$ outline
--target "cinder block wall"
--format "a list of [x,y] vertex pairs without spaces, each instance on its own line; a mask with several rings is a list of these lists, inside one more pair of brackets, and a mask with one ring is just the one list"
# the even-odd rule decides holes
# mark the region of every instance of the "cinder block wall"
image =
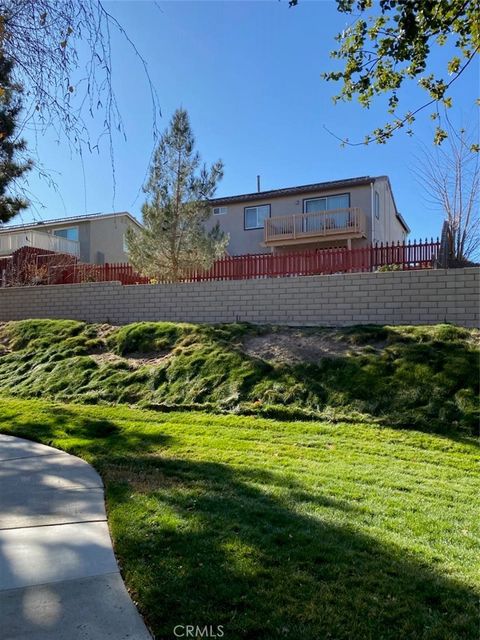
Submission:
[[68,318],[92,322],[105,322],[121,324],[145,320],[159,321],[163,320],[213,323],[243,321],[254,323],[272,323],[282,325],[299,325],[336,326],[371,323],[390,324],[427,324],[449,322],[468,327],[478,327],[480,323],[479,310],[480,268],[351,274],[183,284],[122,286],[118,283],[97,283],[0,289],[0,321],[34,318]]

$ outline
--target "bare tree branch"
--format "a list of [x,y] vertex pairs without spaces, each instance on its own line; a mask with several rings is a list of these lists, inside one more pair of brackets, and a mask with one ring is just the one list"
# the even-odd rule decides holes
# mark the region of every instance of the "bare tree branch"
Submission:
[[[112,72],[112,32],[116,31],[124,38],[130,49],[139,60],[149,89],[152,107],[152,121],[153,147],[158,136],[158,118],[161,114],[157,93],[149,73],[147,62],[118,20],[107,11],[102,0],[0,0],[0,48],[14,63],[15,80],[24,87],[24,117],[18,128],[18,135],[27,130],[43,135],[47,129],[52,129],[59,139],[65,139],[75,153],[98,150],[101,139],[107,137],[115,190],[115,170],[113,136],[115,132],[127,137],[113,87]],[[93,119],[102,121],[101,130],[94,133]]]
[[420,158],[417,159],[417,178],[431,203],[440,207],[448,224],[452,238],[452,257],[458,264],[470,260],[478,260],[480,247],[480,169],[479,154],[471,148],[477,146],[471,142],[478,139],[478,131],[469,134],[463,129],[457,131],[449,124],[448,144],[446,148],[428,149],[424,147]]

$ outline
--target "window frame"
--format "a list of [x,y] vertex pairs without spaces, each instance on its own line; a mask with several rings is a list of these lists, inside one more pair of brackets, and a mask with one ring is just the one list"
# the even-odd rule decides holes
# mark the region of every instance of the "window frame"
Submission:
[[[261,207],[268,207],[268,214],[267,218],[271,218],[271,204],[269,203],[264,203],[266,204],[262,204],[247,206],[244,207],[244,230],[253,230],[264,229],[266,225],[251,227],[247,227],[246,224],[246,215],[247,209],[257,209]],[[258,210],[257,212],[257,224],[258,222]]]
[[[302,210],[303,214],[310,213],[306,211],[306,203],[309,201],[322,200],[326,200],[331,197],[348,196],[348,207],[346,208],[351,208],[351,192],[345,192],[343,193],[337,193],[331,194],[324,196],[317,196],[308,198],[304,198],[302,204]],[[334,211],[334,209],[325,209],[325,213],[329,211]]]
[[[228,206],[219,206],[217,207],[212,207],[212,215],[217,216],[224,215],[228,214]],[[215,212],[215,209],[223,209],[223,211]]]

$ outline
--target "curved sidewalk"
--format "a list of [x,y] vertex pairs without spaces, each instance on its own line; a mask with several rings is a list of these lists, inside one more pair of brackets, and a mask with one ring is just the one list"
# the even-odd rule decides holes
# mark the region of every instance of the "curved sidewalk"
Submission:
[[113,552],[106,519],[103,485],[99,476],[88,463],[53,448],[11,436],[0,435],[0,637],[4,640],[152,640],[123,583]]

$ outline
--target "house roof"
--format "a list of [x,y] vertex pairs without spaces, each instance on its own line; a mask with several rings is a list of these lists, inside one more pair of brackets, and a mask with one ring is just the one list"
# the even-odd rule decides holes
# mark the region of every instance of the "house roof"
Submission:
[[394,203],[397,218],[406,231],[410,233],[410,229],[403,217],[398,211],[394,200],[390,182],[388,176],[383,175],[374,177],[370,176],[363,176],[344,179],[296,186],[279,189],[249,193],[211,199],[210,201],[212,205],[217,206],[249,201],[261,200],[281,197],[298,194],[304,194],[335,189],[342,189],[351,187],[367,185],[378,180],[387,180]]
[[135,224],[140,227],[143,226],[128,212],[114,212],[110,213],[97,213],[53,219],[37,221],[33,221],[29,223],[25,223],[12,225],[2,225],[0,222],[0,233],[8,233],[12,231],[20,230],[39,229],[47,227],[57,226],[61,224],[69,225],[73,223],[88,222],[93,220],[113,218],[126,217]]
[[340,188],[344,188],[369,184],[378,178],[367,176],[353,178],[302,185],[272,190],[256,192],[225,197],[212,199],[211,202],[216,205],[255,200],[281,197],[298,194],[315,192]]

